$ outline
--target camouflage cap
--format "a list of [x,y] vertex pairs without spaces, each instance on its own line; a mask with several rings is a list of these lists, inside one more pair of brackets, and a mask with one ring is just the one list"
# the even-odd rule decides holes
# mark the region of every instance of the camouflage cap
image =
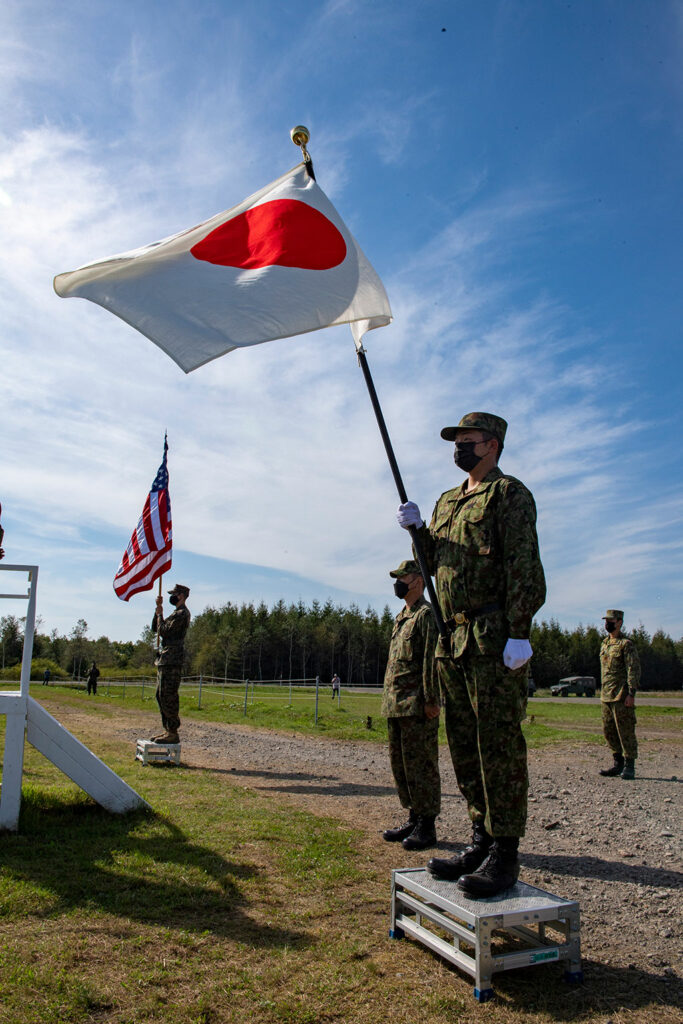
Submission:
[[601,618],[606,619],[624,620],[624,613],[622,610],[614,609],[608,609],[605,615]]
[[471,429],[484,430],[490,433],[503,444],[507,428],[507,422],[500,417],[490,413],[479,412],[465,414],[457,426],[445,427],[441,430],[441,437],[448,441],[454,441],[459,430]]
[[414,560],[405,560],[399,565],[397,569],[390,571],[389,575],[394,578],[398,578],[412,574],[420,574],[421,571],[418,563]]
[[172,589],[168,591],[168,594],[173,594],[178,593],[183,594],[186,598],[190,595],[190,590],[187,586],[177,583],[176,583]]

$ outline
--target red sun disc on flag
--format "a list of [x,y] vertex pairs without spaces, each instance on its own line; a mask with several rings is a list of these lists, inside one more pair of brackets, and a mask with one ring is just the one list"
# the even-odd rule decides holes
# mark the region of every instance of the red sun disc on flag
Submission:
[[223,223],[190,249],[194,258],[217,265],[248,269],[256,269],[274,265],[314,270],[330,269],[342,263],[346,256],[346,243],[338,228],[320,211],[298,200],[278,199],[251,208]]

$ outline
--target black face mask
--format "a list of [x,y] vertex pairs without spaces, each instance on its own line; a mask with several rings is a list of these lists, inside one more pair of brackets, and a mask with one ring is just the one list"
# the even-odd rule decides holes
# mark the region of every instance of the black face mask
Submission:
[[616,622],[613,620],[605,620],[605,628],[608,633],[613,633],[616,629]]
[[465,472],[469,472],[477,466],[483,457],[475,455],[474,450],[475,446],[478,442],[469,441],[455,442],[454,461],[456,465]]
[[174,594],[170,596],[169,601],[171,605],[177,605],[179,600],[179,596],[176,594]]
[[402,599],[406,596],[410,588],[405,582],[399,579],[395,581],[394,586],[394,591],[397,598]]

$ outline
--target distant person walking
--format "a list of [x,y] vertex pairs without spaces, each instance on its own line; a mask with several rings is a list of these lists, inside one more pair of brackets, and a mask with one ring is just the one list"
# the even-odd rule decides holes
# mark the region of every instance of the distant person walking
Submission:
[[401,805],[409,812],[408,820],[403,824],[384,830],[383,837],[386,842],[401,842],[406,850],[420,850],[436,845],[435,817],[440,813],[441,788],[438,761],[438,739],[440,704],[440,693],[435,658],[436,633],[431,607],[423,598],[424,582],[418,564],[412,560],[403,562],[388,575],[395,579],[394,593],[406,603],[395,619],[384,680],[382,712],[387,718],[390,763]]
[[154,741],[165,743],[179,743],[178,730],[180,725],[179,710],[179,691],[184,653],[184,639],[192,617],[185,604],[190,592],[189,588],[181,584],[177,584],[169,592],[169,599],[175,610],[164,620],[163,613],[163,598],[159,595],[156,600],[156,609],[151,628],[158,632],[161,642],[160,649],[156,661],[158,683],[156,693],[156,697],[160,710],[164,733],[153,736]]
[[340,686],[341,684],[340,677],[335,673],[332,678],[331,682],[332,690],[332,700],[334,700],[336,696],[340,694]]
[[97,695],[97,681],[100,675],[100,671],[94,660],[87,674],[87,691],[88,695],[92,694]]
[[43,683],[42,685],[46,686],[49,684],[51,677],[51,670],[48,668],[46,668],[43,674]]
[[602,643],[600,652],[601,672],[601,699],[603,730],[605,739],[613,754],[613,764],[610,768],[601,770],[600,774],[607,777],[621,776],[625,780],[635,780],[635,762],[637,755],[635,696],[640,679],[641,669],[637,651],[631,640],[621,632],[624,615],[623,610],[609,608],[603,618],[607,635]]

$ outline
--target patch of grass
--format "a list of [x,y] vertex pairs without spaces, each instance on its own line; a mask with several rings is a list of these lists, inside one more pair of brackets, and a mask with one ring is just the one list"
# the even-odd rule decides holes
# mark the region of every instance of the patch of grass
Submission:
[[548,1024],[549,1020],[603,1024],[609,1018],[628,1024],[645,1020],[665,1024],[678,1019],[672,995],[648,969],[629,971],[587,964],[587,985],[567,991],[558,965],[509,973],[496,979],[497,1002],[481,1007],[472,998],[472,981],[417,944],[388,939],[391,855],[384,845],[336,821],[294,810],[280,794],[263,794],[235,787],[222,773],[188,768],[142,767],[121,756],[118,744],[103,738],[94,748],[156,808],[116,818],[95,806],[29,746],[25,754],[28,777],[19,834],[0,836],[0,1016],[2,1024],[291,1024],[373,1024],[423,1022],[430,1024]]

